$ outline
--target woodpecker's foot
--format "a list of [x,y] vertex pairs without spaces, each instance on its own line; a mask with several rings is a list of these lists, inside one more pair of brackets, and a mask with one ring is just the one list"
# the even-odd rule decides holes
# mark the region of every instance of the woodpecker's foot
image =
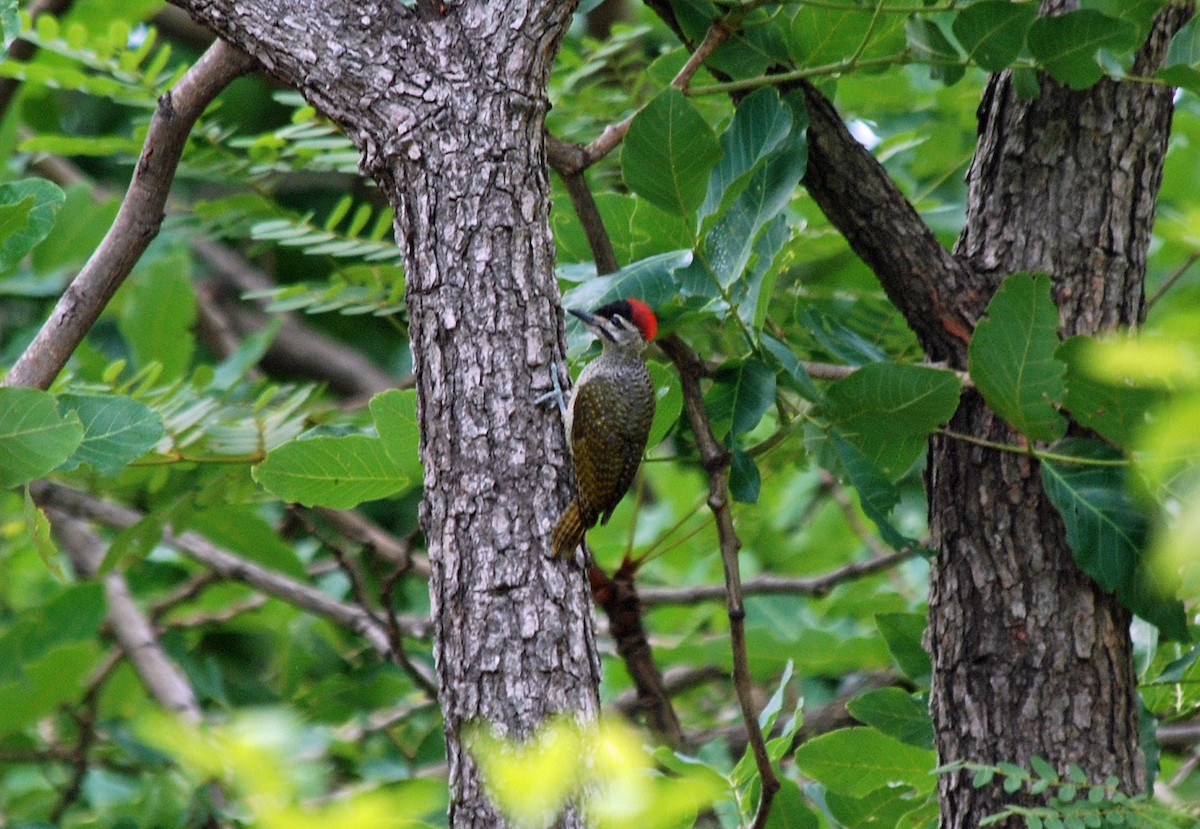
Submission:
[[566,410],[566,403],[559,377],[559,372],[557,362],[552,360],[551,365],[551,376],[553,389],[541,395],[534,400],[535,405],[542,405],[552,400],[556,402],[560,413],[565,416]]

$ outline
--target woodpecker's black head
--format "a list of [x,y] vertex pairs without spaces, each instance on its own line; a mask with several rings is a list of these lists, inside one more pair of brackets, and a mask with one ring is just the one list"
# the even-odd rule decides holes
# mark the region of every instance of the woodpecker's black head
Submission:
[[653,340],[657,332],[657,320],[652,310],[644,303],[638,299],[630,298],[609,303],[589,313],[578,309],[567,309],[570,313],[584,322],[588,327],[607,342],[616,345],[635,345],[643,346]]

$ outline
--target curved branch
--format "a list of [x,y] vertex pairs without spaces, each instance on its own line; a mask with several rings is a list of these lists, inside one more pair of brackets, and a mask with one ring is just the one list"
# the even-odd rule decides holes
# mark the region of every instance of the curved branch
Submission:
[[231,81],[253,69],[254,60],[223,42],[217,42],[192,66],[171,91],[161,96],[126,197],[108,234],[58,302],[51,316],[0,384],[6,386],[48,388],[152,240],[158,235],[171,182],[191,128],[204,109]]
[[[102,577],[108,611],[108,620],[114,636],[148,692],[165,708],[193,722],[201,720],[201,712],[194,691],[183,672],[169,659],[159,643],[152,625],[134,600],[124,577],[120,572],[110,571]],[[84,579],[93,579],[103,559],[103,542],[84,522],[61,510],[51,508],[49,512],[52,525],[77,574]]]
[[[163,540],[189,557],[228,579],[242,582],[266,594],[339,624],[362,636],[382,657],[391,658],[391,649],[386,630],[360,608],[332,599],[318,589],[236,555],[214,544],[200,534],[190,531],[176,533],[169,528],[163,532]],[[120,529],[134,525],[145,516],[140,512],[58,484],[43,481],[30,486],[31,491],[38,504]],[[429,635],[429,621],[416,617],[400,617],[399,625],[405,634],[419,638]]]

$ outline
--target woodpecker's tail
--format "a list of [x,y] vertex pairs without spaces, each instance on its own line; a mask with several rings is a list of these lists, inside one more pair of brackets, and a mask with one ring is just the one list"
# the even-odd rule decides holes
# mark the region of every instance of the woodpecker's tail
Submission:
[[583,541],[586,530],[579,508],[578,501],[573,500],[563,512],[552,533],[551,538],[554,558],[569,557]]

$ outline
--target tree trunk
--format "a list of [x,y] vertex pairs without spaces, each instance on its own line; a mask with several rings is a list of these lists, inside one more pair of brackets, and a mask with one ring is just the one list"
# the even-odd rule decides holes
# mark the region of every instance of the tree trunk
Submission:
[[[564,325],[555,278],[543,136],[547,76],[575,3],[542,2],[478,3],[452,6],[423,2],[414,11],[390,0],[175,0],[220,34],[240,46],[341,124],[363,153],[363,168],[375,178],[396,208],[396,237],[404,252],[425,481],[422,520],[432,564],[430,584],[436,635],[435,649],[450,771],[452,827],[504,825],[485,795],[475,766],[459,739],[464,724],[485,720],[503,734],[522,738],[554,712],[592,719],[597,713],[599,672],[587,582],[579,566],[547,558],[549,532],[568,497],[567,450],[557,412],[532,406],[536,391],[549,388],[551,365],[565,363]],[[580,817],[569,813],[562,826],[580,826]]]
[[[1076,567],[1061,520],[1042,489],[1037,461],[951,439],[933,439],[928,472],[931,537],[938,553],[932,572],[929,639],[934,669],[931,705],[940,760],[1026,763],[1037,754],[1061,769],[1075,762],[1096,782],[1115,774],[1129,793],[1145,790],[1143,758],[1138,746],[1136,682],[1132,667],[1128,612]],[[1072,91],[1043,78],[1040,98],[1020,101],[1007,74],[991,78],[980,111],[981,139],[971,170],[968,219],[954,254],[970,266],[962,283],[947,287],[976,303],[976,318],[1004,276],[1018,270],[1049,272],[1064,334],[1090,333],[1141,320],[1146,254],[1170,127],[1172,89],[1153,85],[1103,81],[1085,92]],[[1012,800],[997,783],[974,790],[967,772],[940,779],[942,827],[971,827]],[[1018,436],[986,408],[978,394],[968,392],[950,429],[994,441],[1017,443]],[[1152,75],[1173,33],[1191,13],[1177,5],[1163,12],[1133,74]],[[1060,12],[1065,3],[1046,4],[1043,12]]]

